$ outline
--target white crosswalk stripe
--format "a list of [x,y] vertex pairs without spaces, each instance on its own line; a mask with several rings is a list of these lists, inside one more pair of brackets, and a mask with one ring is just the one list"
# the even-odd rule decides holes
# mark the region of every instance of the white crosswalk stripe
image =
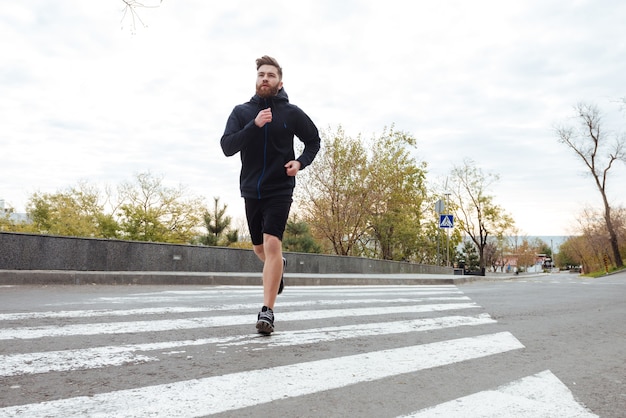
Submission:
[[[419,372],[489,359],[523,350],[525,345],[509,332],[492,328],[498,323],[454,286],[409,286],[291,287],[278,301],[276,317],[277,331],[270,337],[261,337],[254,333],[254,315],[258,308],[259,288],[224,286],[153,292],[137,291],[127,295],[89,298],[47,306],[40,312],[2,312],[0,316],[0,375],[17,394],[33,377],[96,379],[99,372],[116,373],[132,366],[135,380],[113,384],[110,390],[94,389],[87,395],[72,395],[69,390],[22,398],[8,402],[0,397],[0,417],[106,417],[202,416],[227,412],[236,416],[247,408],[353,387],[400,376],[419,376]],[[413,417],[553,416],[554,411],[567,411],[567,416],[591,417],[595,416],[576,402],[570,391],[548,370],[520,375],[517,380],[485,390],[475,391],[443,403],[408,409],[400,416]],[[166,372],[160,382],[151,365],[196,361],[210,372],[214,363],[231,356],[237,359],[222,372],[207,375],[190,368],[197,374],[188,378],[169,379]],[[271,365],[259,367],[258,360],[265,355],[279,359]],[[267,382],[281,382],[270,390],[257,390]],[[143,384],[141,374],[143,369],[151,383]],[[318,416],[312,412],[302,412],[301,416]],[[297,351],[298,358],[284,355]],[[40,349],[28,350],[32,343]],[[129,339],[134,342],[117,343]]]
[[132,345],[112,346],[75,350],[18,354],[0,356],[0,376],[42,373],[50,371],[61,371],[119,365],[131,362],[157,361],[158,358],[132,354],[138,351],[144,352],[157,350],[176,349],[194,345],[218,344],[223,347],[236,345],[240,346],[263,345],[264,348],[330,341],[359,337],[431,330],[452,327],[478,325],[495,322],[487,315],[474,316],[455,316],[396,322],[351,325],[336,327],[316,328],[305,330],[289,331],[274,335],[271,341],[267,342],[255,337],[240,336]]
[[[166,416],[185,415],[205,415],[232,410],[280,399],[286,396],[299,396],[381,378],[396,374],[416,371],[503,352],[524,347],[508,332],[423,345],[337,358],[245,372],[202,379],[102,394],[89,398],[78,398],[17,407],[4,411],[10,414],[19,412],[31,417],[62,416],[151,416],[156,413]],[[281,385],[287,389],[259,393],[257,388],[268,381],[282,381]]]
[[470,416],[491,417],[591,417],[596,416],[590,413],[576,402],[568,388],[553,374],[548,370],[535,375],[524,378],[493,390],[480,392],[402,417],[403,418],[432,418],[436,417],[457,418]]
[[[90,324],[45,326],[39,327],[14,328],[0,331],[0,340],[15,339],[31,339],[49,337],[88,335],[115,334],[162,331],[227,326],[250,324],[250,314],[224,317],[202,317],[174,320],[158,320],[123,322],[115,322],[100,324],[96,327]],[[377,315],[401,313],[437,312],[452,310],[478,308],[475,303],[457,303],[451,304],[415,305],[371,308],[334,309],[286,313],[280,317],[282,321],[295,321],[307,319],[322,319],[369,315]]]

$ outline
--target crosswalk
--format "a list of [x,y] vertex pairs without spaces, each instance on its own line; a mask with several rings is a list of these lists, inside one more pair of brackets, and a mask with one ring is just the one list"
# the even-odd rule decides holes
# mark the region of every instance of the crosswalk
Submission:
[[24,312],[0,312],[0,378],[4,383],[0,403],[0,417],[131,417],[254,416],[489,417],[509,416],[524,417],[590,417],[597,416],[578,403],[565,385],[548,370],[535,370],[524,365],[499,373],[497,366],[485,371],[491,362],[500,364],[514,358],[518,364],[524,345],[456,286],[337,286],[291,287],[279,298],[276,308],[276,332],[268,338],[255,333],[254,324],[261,288],[229,286],[144,291],[140,288],[118,295],[91,294]]

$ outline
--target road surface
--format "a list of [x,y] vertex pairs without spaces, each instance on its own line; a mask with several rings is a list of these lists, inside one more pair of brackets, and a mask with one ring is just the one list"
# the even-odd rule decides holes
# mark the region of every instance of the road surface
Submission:
[[626,318],[626,277],[622,274],[594,280],[561,274],[502,282],[476,282],[468,285],[394,286],[291,286],[279,297],[275,311],[277,332],[268,338],[256,334],[254,325],[262,294],[261,286],[13,286],[0,288],[0,417],[144,416],[291,417],[466,417],[505,416],[528,417],[623,417],[626,406],[626,336],[623,325]]

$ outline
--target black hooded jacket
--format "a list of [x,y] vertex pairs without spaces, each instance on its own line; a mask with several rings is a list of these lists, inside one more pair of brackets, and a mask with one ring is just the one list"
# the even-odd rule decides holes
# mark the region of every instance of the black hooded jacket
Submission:
[[[235,107],[228,119],[225,130],[220,142],[225,156],[231,156],[240,151],[242,166],[240,176],[241,197],[259,199],[277,196],[292,196],[296,178],[287,175],[285,166],[287,162],[295,159],[293,139],[296,135],[304,144],[304,150],[298,158],[302,169],[311,164],[320,148],[320,138],[317,128],[308,116],[298,107],[290,103],[286,92],[282,88],[275,97],[264,99],[256,95],[248,102]],[[272,121],[260,128],[253,122],[259,111],[268,107],[272,108]]]

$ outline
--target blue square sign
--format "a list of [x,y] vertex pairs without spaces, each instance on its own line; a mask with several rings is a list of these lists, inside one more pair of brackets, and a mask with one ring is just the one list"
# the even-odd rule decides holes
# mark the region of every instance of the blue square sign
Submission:
[[447,214],[443,215],[440,215],[439,227],[442,228],[453,228],[454,224],[454,219],[453,215]]

